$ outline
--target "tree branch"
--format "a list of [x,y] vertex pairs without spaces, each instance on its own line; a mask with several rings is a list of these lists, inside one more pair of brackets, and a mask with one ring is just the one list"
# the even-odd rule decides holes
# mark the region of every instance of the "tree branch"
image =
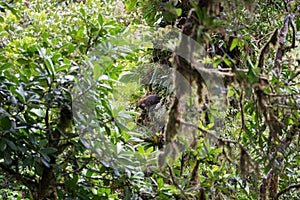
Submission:
[[176,188],[180,191],[183,197],[183,199],[186,199],[187,200],[188,198],[185,193],[182,189],[177,183],[175,180],[173,172],[171,167],[170,166],[169,164],[168,166],[169,172],[173,183]]
[[31,191],[35,189],[37,187],[37,183],[33,181],[28,178],[24,177],[20,174],[15,171],[4,164],[2,163],[0,163],[0,168],[8,174],[14,177],[15,180],[20,182],[30,189]]
[[[294,33],[293,21],[294,19],[294,15],[289,15],[285,17],[282,28],[281,28],[279,36],[279,45],[277,49],[274,64],[273,71],[274,73],[277,77],[279,79],[281,74],[282,68],[282,59],[284,55],[286,47],[285,49],[285,47],[286,37],[288,32],[289,24],[293,27],[292,28]],[[295,44],[294,38],[293,36],[292,47],[296,45]]]
[[266,200],[266,195],[268,187],[269,189],[269,184],[271,179],[273,176],[273,169],[270,169],[266,176],[264,177],[260,186],[260,200]]
[[278,193],[277,194],[275,198],[276,199],[277,199],[282,195],[285,193],[289,192],[291,189],[300,189],[300,183],[296,184],[292,184],[282,190]]

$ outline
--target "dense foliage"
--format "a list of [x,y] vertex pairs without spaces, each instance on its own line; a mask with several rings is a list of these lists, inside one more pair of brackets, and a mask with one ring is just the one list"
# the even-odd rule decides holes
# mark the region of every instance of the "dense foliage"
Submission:
[[296,0],[251,0],[235,1],[139,0],[32,0],[0,1],[0,198],[5,199],[299,199],[300,179],[300,127],[299,64],[300,2]]

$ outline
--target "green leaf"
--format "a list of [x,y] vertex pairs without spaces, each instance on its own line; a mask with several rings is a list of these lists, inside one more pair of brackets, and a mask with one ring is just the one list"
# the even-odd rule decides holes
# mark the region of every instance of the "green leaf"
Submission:
[[35,166],[35,173],[40,176],[42,176],[43,172],[43,168],[41,167],[40,163],[36,162],[34,166]]
[[2,140],[1,139],[0,146],[0,151],[5,151],[7,147],[7,144]]
[[154,148],[152,145],[151,147],[146,150],[146,154],[149,155],[152,151],[153,153]]
[[164,12],[163,15],[164,19],[168,22],[172,22],[173,21],[176,19],[176,16],[174,12],[172,13],[168,12]]
[[238,38],[234,38],[232,42],[230,47],[230,51],[231,51],[238,45],[239,41],[239,39]]
[[101,75],[102,69],[101,71],[101,66],[97,65],[94,65],[94,79],[97,80],[98,80],[98,79]]
[[251,83],[253,84],[259,82],[259,76],[258,78],[254,71],[254,68],[250,67],[249,68],[247,75],[248,79],[250,82]]
[[82,143],[85,148],[89,148],[90,146],[86,139],[85,139],[81,137],[79,139],[81,143]]
[[56,69],[57,72],[67,70],[70,68],[70,65],[62,65]]
[[156,180],[158,187],[158,188],[162,188],[164,185],[165,184],[163,179],[161,178],[160,178]]
[[50,157],[46,154],[42,152],[40,152],[42,156],[42,158],[43,158],[48,162],[52,161],[51,160]]
[[94,172],[90,170],[87,170],[86,175],[87,177],[91,177],[92,176]]
[[17,147],[14,143],[14,142],[11,141],[6,139],[6,142],[9,147],[14,151],[17,151]]
[[223,60],[227,66],[232,66],[232,64],[230,60],[225,57],[224,56]]
[[223,150],[220,148],[216,149],[211,149],[209,153],[210,154],[218,154],[222,152]]
[[57,149],[52,147],[48,147],[43,149],[42,150],[43,153],[48,155],[51,154],[55,153],[57,150]]
[[144,147],[142,146],[138,146],[137,149],[140,154],[144,155],[145,151],[144,153]]
[[130,131],[127,126],[118,120],[115,120],[116,123],[119,128],[123,131]]
[[28,59],[20,58],[16,60],[18,61],[17,62],[21,64],[22,65],[24,65],[29,63],[29,60]]
[[19,100],[23,103],[25,102],[25,92],[22,86],[19,86],[17,90],[15,91],[17,96],[18,96]]
[[9,130],[12,126],[11,121],[8,116],[0,116],[0,131],[1,129],[4,130]]
[[126,8],[129,12],[133,10],[136,6],[138,0],[126,0],[125,3]]
[[125,73],[120,77],[119,81],[125,83],[135,82],[138,81],[139,77],[136,73],[128,72],[126,73]]
[[300,17],[298,16],[295,21],[297,31],[300,31]]
[[42,147],[47,146],[45,145],[49,142],[48,141],[47,139],[42,139],[41,141],[40,139],[39,146]]
[[223,60],[218,57],[214,57],[213,60],[214,60],[213,63],[213,67],[215,68],[219,67],[218,66],[222,61]]
[[82,17],[85,17],[86,15],[86,13],[84,9],[82,8],[80,8],[80,12],[82,15]]
[[43,157],[41,157],[41,161],[46,167],[50,168],[50,165],[48,161]]
[[80,26],[77,31],[77,35],[80,39],[81,38],[84,36],[84,32],[85,28],[84,26]]
[[182,9],[181,8],[177,8],[176,11],[177,17],[181,16],[182,14]]
[[12,63],[8,62],[8,63],[3,64],[5,65],[0,66],[0,70],[4,70],[9,68],[13,68],[14,65]]
[[98,22],[100,26],[102,26],[104,21],[103,22],[103,18],[101,14],[99,14],[98,17]]
[[67,190],[72,191],[74,191],[77,187],[78,183],[77,185],[78,179],[78,175],[74,174],[73,175],[71,178],[70,176],[66,177],[65,183],[67,188]]
[[120,154],[121,150],[122,152],[123,146],[121,143],[117,143],[116,146],[116,153],[119,154]]
[[46,56],[45,61],[44,59],[47,68],[49,69],[51,73],[49,74],[52,75],[53,75],[55,71],[53,63],[50,57]]

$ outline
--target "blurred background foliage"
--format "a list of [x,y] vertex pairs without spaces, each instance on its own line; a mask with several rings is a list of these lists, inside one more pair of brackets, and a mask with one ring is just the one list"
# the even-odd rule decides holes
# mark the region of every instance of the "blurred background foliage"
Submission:
[[[299,119],[299,64],[300,2],[296,0],[191,1],[181,0],[31,0],[0,0],[0,198],[5,199],[299,199],[300,178]],[[195,142],[177,153],[175,157],[158,166],[157,158],[167,144],[165,138],[169,134],[165,127],[173,119],[172,106],[176,100],[174,73],[179,67],[175,51],[158,48],[154,36],[163,35],[171,30],[191,37],[205,50],[199,62],[207,67],[204,74],[218,72],[224,80],[224,85],[218,85],[226,94],[226,108],[224,113],[217,113],[212,109],[206,109],[214,100],[207,101],[195,116],[184,116],[193,120],[191,132],[195,132]],[[185,144],[179,135],[173,139],[181,145]],[[221,126],[217,124],[217,117],[222,117],[225,121]],[[182,40],[176,37],[174,43],[181,44]],[[195,95],[190,94],[186,97],[192,99]],[[194,68],[188,62],[185,67]]]

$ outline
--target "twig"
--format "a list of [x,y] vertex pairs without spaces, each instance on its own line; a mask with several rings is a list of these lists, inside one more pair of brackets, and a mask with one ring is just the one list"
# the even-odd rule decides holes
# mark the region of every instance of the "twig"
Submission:
[[199,180],[198,173],[199,165],[201,160],[199,159],[197,159],[196,163],[191,173],[190,179],[190,183],[195,185],[199,182],[198,178]]
[[300,74],[300,70],[298,70],[294,75],[294,76],[286,80],[285,84],[288,85],[288,83],[294,79]]
[[266,196],[267,190],[269,186],[270,181],[273,175],[273,169],[270,169],[266,176],[264,177],[260,186],[260,200],[266,200]]
[[[202,132],[214,138],[214,139],[218,140],[219,143],[224,144],[228,144],[230,143],[238,145],[240,148],[245,154],[250,161],[251,161],[250,164],[253,168],[254,169],[258,172],[258,167],[256,163],[256,166],[255,163],[246,149],[243,145],[236,141],[228,139],[226,139],[216,136],[214,132],[207,130],[205,130],[198,126],[193,124],[181,121],[180,122],[181,124],[193,127]],[[258,174],[260,173],[256,173]]]
[[292,43],[291,48],[295,48],[296,47],[295,42],[296,44],[296,30],[294,20],[295,16],[293,15],[288,16],[290,17],[289,24],[290,25],[292,29],[292,34],[293,32],[292,37]]
[[300,85],[300,82],[296,82],[296,83],[289,84],[289,86],[293,86]]
[[244,93],[243,88],[241,88],[240,99],[239,98],[240,103],[239,101],[241,113],[241,120],[242,130],[246,131],[245,124],[244,110],[243,105],[243,101]]
[[180,176],[182,176],[183,172],[184,165],[185,159],[186,154],[184,153],[183,152],[181,160],[180,163],[181,161],[180,172]]
[[174,185],[181,193],[183,197],[183,199],[186,199],[187,200],[188,198],[185,193],[182,189],[177,183],[175,180],[174,175],[172,169],[168,163],[168,167],[171,178]]
[[[275,58],[273,70],[278,79],[279,79],[281,74],[282,68],[282,59],[284,55],[285,51],[286,47],[285,49],[286,36],[288,32],[289,23],[290,24],[291,24],[293,29],[293,24],[292,20],[294,20],[294,15],[289,15],[285,17],[282,28],[281,28],[279,36],[279,45],[277,49]],[[294,37],[292,46],[295,46],[294,41]]]
[[11,175],[13,176],[15,180],[19,181],[29,188],[30,190],[34,190],[35,187],[36,189],[37,183],[33,181],[28,178],[23,176],[7,166],[5,164],[1,163],[0,164],[0,168],[6,172],[6,173]]
[[292,184],[282,190],[278,193],[277,194],[275,198],[276,199],[278,199],[280,196],[289,191],[292,189],[300,189],[300,183],[296,184]]
[[206,130],[196,125],[182,121],[180,121],[181,124],[192,127],[196,128],[197,130],[203,132],[203,133],[208,135],[224,143],[230,143],[237,144],[237,142],[236,141],[227,139],[221,138],[217,136],[216,135],[213,131]]

